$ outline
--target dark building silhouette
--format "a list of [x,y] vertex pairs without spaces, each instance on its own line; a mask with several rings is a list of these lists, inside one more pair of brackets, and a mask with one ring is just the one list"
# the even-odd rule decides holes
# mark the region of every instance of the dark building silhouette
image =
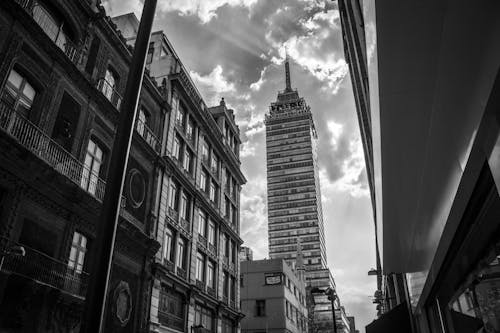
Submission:
[[[0,265],[0,331],[17,332],[78,332],[85,296],[90,264],[95,256],[92,245],[108,173],[118,171],[107,169],[134,41],[124,37],[128,31],[119,32],[98,1],[26,0],[0,1],[0,196],[0,235],[2,254]],[[239,235],[239,192],[245,180],[239,168],[239,132],[232,112],[222,104],[210,109],[204,103],[175,52],[164,35],[160,32],[152,34],[147,66],[140,97],[124,188],[110,283],[105,326],[106,332],[161,332],[173,329],[186,332],[194,325],[203,330],[228,332],[237,329],[240,316],[237,287]],[[138,19],[128,17],[136,29]]]
[[498,288],[498,250],[500,227],[499,164],[500,46],[497,41],[500,36],[500,22],[495,14],[500,8],[498,2],[482,1],[371,1],[339,0],[339,6],[346,59],[349,63],[365,155],[376,224],[377,250],[377,268],[373,271],[379,278],[374,302],[378,303],[380,318],[367,327],[367,332],[500,332],[500,320]]

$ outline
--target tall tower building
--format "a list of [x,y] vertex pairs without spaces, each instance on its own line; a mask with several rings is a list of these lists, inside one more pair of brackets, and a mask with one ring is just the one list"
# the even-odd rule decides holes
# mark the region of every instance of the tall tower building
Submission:
[[266,117],[267,175],[268,187],[268,209],[269,253],[271,258],[283,258],[294,268],[297,251],[297,237],[301,237],[302,251],[304,263],[308,268],[326,268],[326,253],[317,158],[317,152],[316,145],[317,137],[311,110],[304,99],[300,97],[297,91],[291,88],[291,81],[288,56],[285,63],[286,85],[285,90],[278,93],[277,101],[271,104],[269,113]]
[[[308,293],[309,328],[312,332],[319,331],[331,332],[333,328],[331,301],[326,298],[325,291],[329,288],[335,291],[335,284],[327,265],[325,240],[317,156],[317,135],[311,111],[304,98],[300,97],[297,90],[292,89],[288,56],[285,62],[285,90],[278,93],[276,102],[271,103],[270,111],[266,118],[267,177],[269,254],[271,259],[282,258],[295,270],[305,276]],[[335,298],[336,317],[340,319],[340,301]]]

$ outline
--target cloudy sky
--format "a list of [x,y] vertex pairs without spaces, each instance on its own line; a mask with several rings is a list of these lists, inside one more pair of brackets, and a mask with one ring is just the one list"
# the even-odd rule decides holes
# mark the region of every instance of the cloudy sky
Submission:
[[[319,155],[322,199],[326,231],[328,264],[336,281],[339,295],[348,314],[356,317],[357,326],[364,332],[364,326],[375,318],[375,308],[369,297],[376,289],[375,278],[367,276],[367,271],[374,266],[374,230],[356,114],[348,69],[343,54],[339,16],[335,2],[328,1],[327,9],[323,0],[158,0],[155,29],[164,31],[184,63],[209,106],[219,103],[220,98],[224,97],[228,106],[234,109],[241,132],[243,143],[241,153],[243,170],[248,180],[241,194],[241,214],[242,238],[254,251],[254,257],[258,259],[268,257],[265,140],[264,117],[271,102],[275,101],[278,90],[284,89],[284,59],[286,46],[291,60],[292,84],[311,106],[319,137]],[[106,0],[104,5],[109,15],[114,16],[133,11],[139,18],[143,0]]]

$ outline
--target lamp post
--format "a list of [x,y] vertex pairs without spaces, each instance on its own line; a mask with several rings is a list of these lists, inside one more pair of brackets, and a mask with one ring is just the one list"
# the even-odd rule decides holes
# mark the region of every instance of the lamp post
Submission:
[[[332,309],[332,313],[333,319],[332,317],[333,325],[333,333],[337,333],[337,326],[335,312],[335,300],[337,296],[335,291],[333,288],[329,287],[326,289],[321,289],[316,287],[311,289],[311,294],[318,293],[322,293],[326,295],[329,301],[330,299],[331,303]],[[313,298],[314,300],[314,295]]]
[[336,293],[334,289],[329,287],[324,292],[325,294],[331,302],[333,319],[333,325],[334,333],[337,333],[337,327],[335,309],[335,305]]
[[114,247],[121,202],[121,195],[124,183],[138,101],[144,74],[146,55],[148,49],[157,0],[145,0],[134,48],[132,59],[128,74],[124,98],[119,116],[119,120],[116,127],[116,133],[110,160],[105,192],[99,218],[96,224],[97,229],[95,242],[93,246],[93,258],[90,269],[90,276],[85,303],[82,333],[102,333],[104,329],[104,320],[106,301],[108,295]]

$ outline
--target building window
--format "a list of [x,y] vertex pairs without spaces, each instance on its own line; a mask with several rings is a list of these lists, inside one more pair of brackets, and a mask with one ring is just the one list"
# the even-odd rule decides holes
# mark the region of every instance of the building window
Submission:
[[207,142],[204,142],[202,148],[202,160],[206,162],[208,161],[209,155],[209,146]]
[[196,279],[199,281],[204,281],[205,269],[204,271],[205,263],[205,258],[203,254],[199,252],[197,252],[196,263]]
[[233,241],[230,242],[231,246],[231,261],[234,265],[236,262],[237,252],[236,247],[236,243]]
[[227,272],[223,272],[223,296],[227,298],[228,296],[229,280],[229,276]]
[[164,245],[163,254],[163,259],[169,261],[173,261],[173,243],[174,245],[173,238],[173,234],[170,228],[166,228],[166,229],[164,241],[163,247]]
[[7,104],[17,111],[26,118],[28,118],[30,109],[31,109],[34,99],[36,95],[36,91],[26,78],[19,74],[16,70],[12,69],[7,80],[2,100]]
[[233,301],[237,300],[236,299],[236,281],[234,277],[231,277],[230,280],[230,299]]
[[170,185],[169,198],[169,207],[172,209],[176,210],[177,208],[177,203],[178,189],[176,183],[172,181]]
[[182,127],[184,123],[185,116],[185,112],[182,106],[180,104],[176,115],[176,121],[177,125],[181,126]]
[[106,71],[105,76],[105,81],[102,87],[102,92],[106,97],[109,101],[113,101],[114,96],[113,96],[115,92],[118,80],[117,75],[113,73],[113,72],[109,67]]
[[207,175],[205,170],[202,170],[200,176],[200,187],[202,191],[206,192]]
[[208,230],[208,242],[213,245],[215,245],[215,238],[216,230],[215,223],[211,220],[210,219]]
[[200,209],[199,214],[198,233],[201,235],[205,237],[206,236],[206,232],[207,220],[206,213],[204,212]]
[[210,260],[208,261],[207,270],[207,286],[211,288],[214,288],[215,267],[214,263]]
[[181,218],[186,219],[184,220],[189,220],[190,216],[190,199],[187,194],[183,192],[181,196],[180,210],[180,214]]
[[190,119],[187,123],[186,128],[186,136],[188,140],[192,140],[193,139],[193,135],[194,127],[193,123]]
[[185,241],[181,238],[179,237],[178,243],[177,254],[177,266],[183,269],[185,268],[185,258],[186,246]]
[[154,52],[154,42],[151,42],[149,45],[148,51],[146,59],[146,64],[150,64],[153,60]]
[[212,173],[213,173],[217,174],[218,170],[218,159],[216,155],[214,154],[212,154],[211,165],[211,169]]
[[[98,186],[100,174],[104,156],[103,151],[91,138],[88,143],[86,155],[84,163],[84,168],[82,172],[81,187],[90,193],[95,195]],[[103,191],[105,189],[100,187],[99,190]]]
[[83,270],[84,263],[87,250],[87,238],[80,233],[75,231],[73,235],[73,238],[70,253],[68,264],[69,268],[76,273],[81,273]]
[[66,27],[65,22],[58,17],[52,14],[38,2],[36,6],[33,6],[32,12],[33,18],[50,39],[62,50],[69,56],[71,50],[70,45],[70,40],[68,37],[68,31],[66,31]]
[[210,188],[209,197],[212,202],[216,203],[216,185],[212,180],[210,183]]
[[264,316],[266,315],[265,300],[256,300],[256,311],[255,316],[258,317]]
[[186,148],[184,152],[183,167],[186,171],[191,172],[191,152]]
[[184,300],[182,294],[176,292],[167,287],[162,285],[160,292],[160,296],[158,310],[158,315],[160,323],[165,326],[175,329],[182,332],[184,331],[184,315],[185,311]]
[[146,113],[143,108],[140,108],[137,116],[136,129],[138,133],[142,136],[144,136],[145,130],[147,123],[148,117]]
[[177,135],[176,135],[174,139],[173,147],[172,152],[173,157],[178,160],[180,160],[181,141],[181,140]]
[[231,241],[228,235],[226,234],[223,235],[225,243],[224,241],[225,246],[224,253],[226,258],[229,258],[230,254],[230,248]]
[[198,304],[196,304],[195,309],[195,318],[194,325],[197,326],[201,326],[206,330],[211,332],[214,331],[214,318],[213,311],[202,306]]

